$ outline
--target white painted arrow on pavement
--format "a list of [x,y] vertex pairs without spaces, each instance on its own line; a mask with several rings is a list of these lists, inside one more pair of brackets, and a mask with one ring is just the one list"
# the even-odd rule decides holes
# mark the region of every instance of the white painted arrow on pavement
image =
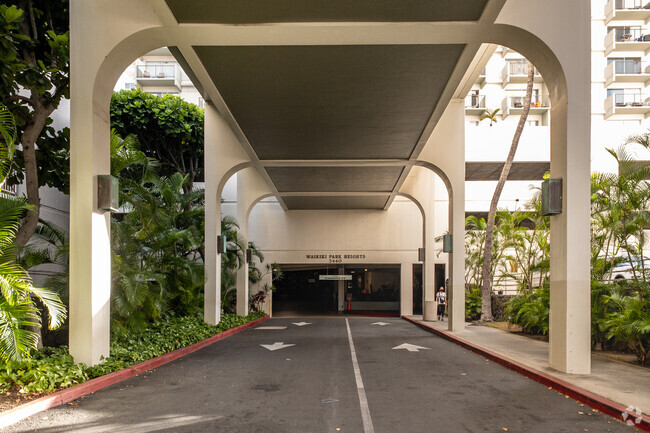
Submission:
[[301,327],[303,326],[312,324],[311,322],[307,322],[301,321],[303,322],[292,323],[295,325]]
[[428,348],[424,347],[407,343],[391,348],[394,350],[397,349],[405,349],[409,351],[410,352],[419,352],[419,350],[431,350]]
[[285,344],[282,342],[275,342],[275,343],[271,345],[267,345],[261,344],[259,345],[271,351],[273,351],[286,348],[288,347],[295,346],[295,344]]
[[371,325],[386,326],[391,324],[384,322],[376,322],[371,324]]

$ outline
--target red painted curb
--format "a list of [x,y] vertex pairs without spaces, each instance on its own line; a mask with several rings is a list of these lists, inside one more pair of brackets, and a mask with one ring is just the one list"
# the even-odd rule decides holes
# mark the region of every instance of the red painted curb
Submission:
[[37,413],[64,404],[122,381],[175,360],[225,338],[254,326],[270,318],[268,315],[248,323],[227,330],[191,345],[125,368],[121,370],[101,376],[71,387],[34,400],[0,414],[0,428],[8,426]]
[[[402,315],[403,319],[458,345],[482,356],[539,383],[552,388],[568,396],[621,421],[626,422],[622,418],[622,413],[628,413],[628,420],[634,420],[638,415],[633,412],[629,412],[626,406],[601,396],[518,362],[486,349],[463,340],[447,332],[435,328],[431,326],[408,317]],[[650,432],[650,416],[642,413],[640,422],[634,426],[644,431]]]

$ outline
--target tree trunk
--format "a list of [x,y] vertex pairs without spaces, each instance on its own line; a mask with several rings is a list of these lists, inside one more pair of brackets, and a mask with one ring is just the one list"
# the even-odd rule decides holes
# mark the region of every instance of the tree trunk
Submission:
[[493,320],[491,304],[492,285],[493,275],[491,274],[492,258],[492,254],[495,220],[498,202],[509,174],[524,126],[530,110],[531,103],[535,69],[532,63],[528,62],[528,72],[526,92],[522,112],[512,142],[510,150],[502,171],[491,201],[486,230],[484,257],[482,269],[482,304],[481,321],[486,322]]
[[24,246],[32,236],[37,226],[39,217],[40,205],[38,174],[38,170],[35,151],[35,142],[40,135],[47,120],[53,111],[53,107],[50,105],[45,106],[37,104],[30,122],[22,134],[20,142],[23,149],[23,153],[25,174],[27,198],[28,203],[34,207],[34,212],[28,212],[16,236],[16,241],[19,245]]

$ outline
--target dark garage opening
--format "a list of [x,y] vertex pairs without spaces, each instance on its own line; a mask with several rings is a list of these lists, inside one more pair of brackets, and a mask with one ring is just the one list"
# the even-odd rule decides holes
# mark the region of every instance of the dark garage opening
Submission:
[[[333,315],[349,313],[367,313],[400,314],[400,265],[356,264],[338,267],[306,265],[280,265],[284,275],[283,279],[277,282],[272,302],[273,315],[301,314]],[[346,280],[323,280],[322,278],[333,278],[338,275],[345,276]]]

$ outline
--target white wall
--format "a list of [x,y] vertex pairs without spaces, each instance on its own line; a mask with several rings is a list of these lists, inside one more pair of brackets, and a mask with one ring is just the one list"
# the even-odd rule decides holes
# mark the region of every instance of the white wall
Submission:
[[[417,259],[417,249],[422,247],[422,218],[418,207],[409,200],[397,198],[388,211],[360,210],[347,210],[317,211],[305,210],[283,211],[276,201],[264,201],[257,204],[251,213],[249,221],[249,237],[266,253],[283,251],[295,253],[296,260],[305,258],[303,252],[334,251],[387,251],[412,255]],[[394,263],[399,263],[396,256]]]

